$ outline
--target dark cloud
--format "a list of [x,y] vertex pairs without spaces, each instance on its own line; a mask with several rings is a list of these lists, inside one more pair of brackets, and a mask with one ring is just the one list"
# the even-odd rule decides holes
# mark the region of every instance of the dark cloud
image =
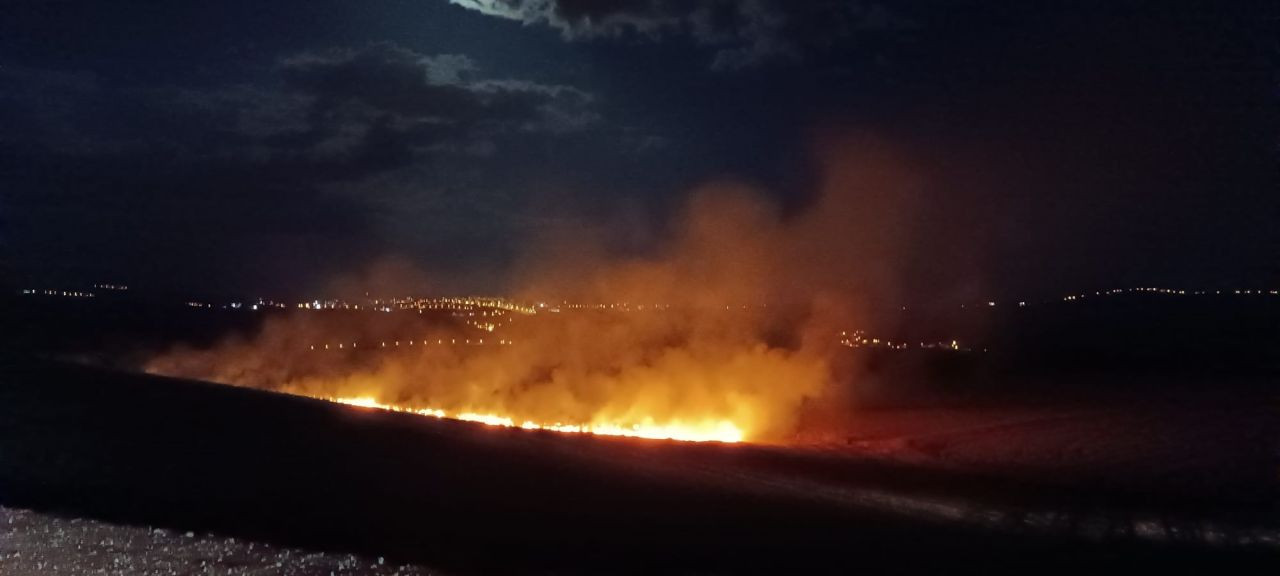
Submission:
[[378,43],[356,49],[344,48],[294,54],[281,59],[275,67],[281,83],[263,91],[242,87],[205,94],[193,94],[191,99],[212,110],[224,109],[234,116],[232,128],[245,138],[257,159],[321,163],[315,169],[349,179],[402,166],[441,153],[489,155],[506,134],[524,131],[558,133],[586,128],[600,119],[592,109],[593,96],[576,88],[517,79],[497,79],[480,76],[478,64],[463,54],[426,55],[392,44]]
[[0,140],[67,154],[144,153],[293,164],[313,164],[312,169],[350,177],[374,172],[433,153],[490,153],[502,135],[523,132],[561,133],[584,129],[599,121],[592,95],[574,87],[540,83],[524,79],[483,77],[473,59],[458,54],[425,55],[387,42],[360,47],[297,53],[278,59],[265,82],[203,88],[105,83],[89,72],[0,67]]
[[476,64],[469,58],[461,55],[426,56],[391,44],[376,44],[357,50],[346,49],[295,55],[283,60],[280,66],[289,87],[316,97],[315,113],[326,114],[345,106],[365,108],[373,113],[393,116],[402,124],[437,124],[526,129],[533,127],[557,128],[561,116],[582,112],[592,99],[589,94],[571,87],[540,84],[532,81],[512,79],[483,79],[478,77]]
[[741,69],[767,63],[798,62],[809,52],[820,52],[861,32],[908,27],[907,21],[893,14],[879,3],[826,0],[799,2],[772,0],[713,0],[679,1],[653,0],[449,0],[454,4],[492,16],[521,21],[526,24],[551,26],[569,40],[633,36],[655,41],[670,36],[686,36],[712,51],[711,68],[718,70]]
[[[898,149],[924,183],[908,203],[869,202],[867,231],[877,231],[879,207],[910,207],[896,240],[914,245],[894,261],[920,272],[916,296],[997,286],[1025,297],[1094,285],[1258,281],[1277,278],[1277,140],[1276,2],[1172,3],[1159,10],[1101,0],[1067,7],[1010,1],[983,6],[934,0],[886,3],[821,0],[458,0],[447,2],[275,2],[169,3],[161,10],[138,11],[86,0],[68,0],[52,11],[20,1],[0,22],[0,265],[66,270],[66,278],[121,277],[194,286],[305,287],[306,281],[392,251],[422,262],[430,270],[471,268],[499,278],[529,238],[549,229],[597,228],[610,250],[641,253],[665,237],[664,225],[700,183],[728,178],[768,190],[787,215],[804,210],[820,186],[826,143],[843,133],[872,134]],[[960,262],[974,275],[968,284],[933,273]],[[501,290],[487,277],[475,289]]]
[[[296,288],[313,278],[385,249],[396,226],[387,226],[386,212],[415,204],[405,197],[431,187],[402,182],[429,170],[482,161],[535,134],[549,139],[597,124],[593,96],[576,88],[521,79],[485,76],[472,58],[457,54],[425,55],[387,42],[356,47],[294,52],[263,64],[264,75],[252,82],[202,87],[127,82],[86,72],[0,66],[0,149],[5,157],[0,175],[5,209],[25,214],[22,222],[8,223],[2,235],[7,251],[26,251],[23,261],[66,268],[68,278],[148,274],[146,259],[165,263],[183,283],[225,289],[243,285]],[[460,229],[474,228],[476,219],[493,220],[491,210],[469,209],[465,195],[448,203]],[[379,195],[379,182],[401,182],[393,202]]]

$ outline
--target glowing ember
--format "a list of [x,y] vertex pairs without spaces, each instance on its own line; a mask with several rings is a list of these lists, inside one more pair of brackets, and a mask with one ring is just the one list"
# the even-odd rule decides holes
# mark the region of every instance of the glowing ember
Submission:
[[582,424],[542,423],[527,421],[518,424],[511,418],[497,415],[468,412],[449,414],[440,409],[424,408],[411,408],[378,402],[373,396],[324,398],[329,401],[347,405],[401,412],[480,423],[493,426],[512,427],[534,430],[547,430],[566,433],[582,433],[600,435],[699,442],[710,441],[733,443],[743,441],[743,431],[727,420],[697,424],[674,423],[670,424],[660,424],[649,421],[627,425],[615,423]]

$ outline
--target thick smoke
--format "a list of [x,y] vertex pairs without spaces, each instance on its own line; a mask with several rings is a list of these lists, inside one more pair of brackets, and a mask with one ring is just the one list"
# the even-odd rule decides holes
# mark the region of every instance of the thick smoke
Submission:
[[[735,184],[714,184],[695,190],[672,226],[669,241],[647,256],[618,258],[581,247],[593,245],[589,237],[546,243],[522,264],[514,297],[523,302],[627,303],[631,311],[545,310],[530,316],[514,314],[491,335],[463,325],[423,327],[418,315],[301,311],[269,319],[254,337],[229,339],[210,350],[175,349],[150,361],[148,371],[322,397],[373,397],[382,403],[508,416],[517,422],[640,425],[703,425],[731,421],[751,440],[781,440],[793,426],[798,407],[852,373],[838,352],[838,332],[851,327],[865,313],[859,293],[891,283],[891,264],[914,184],[893,156],[861,140],[852,152],[829,157],[824,183],[809,208],[787,218],[759,191]],[[385,342],[388,333],[431,343],[483,338],[515,342],[504,346],[420,346],[383,354],[349,348],[311,351],[316,342]]]

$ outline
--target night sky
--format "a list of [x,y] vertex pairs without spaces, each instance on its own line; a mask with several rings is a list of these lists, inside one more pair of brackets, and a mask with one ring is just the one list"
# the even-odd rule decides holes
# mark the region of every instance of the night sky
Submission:
[[[1050,10],[1038,2],[909,2],[580,0],[132,1],[6,1],[0,21],[0,271],[15,288],[118,282],[157,290],[301,296],[337,275],[392,256],[426,270],[434,292],[501,293],[528,242],[561,231],[588,231],[609,251],[640,255],[657,243],[691,189],[704,182],[730,180],[761,188],[786,214],[804,210],[815,194],[825,144],[852,133],[905,157],[922,182],[904,233],[906,279],[896,285],[911,298],[949,298],[958,290],[1025,298],[1123,286],[1276,287],[1280,282],[1280,8],[1276,2],[1075,2]],[[868,201],[868,219],[884,204]]]

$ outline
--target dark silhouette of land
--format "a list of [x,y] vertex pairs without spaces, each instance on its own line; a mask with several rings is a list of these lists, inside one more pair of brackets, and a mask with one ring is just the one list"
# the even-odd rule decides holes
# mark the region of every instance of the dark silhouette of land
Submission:
[[[354,408],[287,396],[37,361],[7,361],[0,391],[0,491],[6,504],[112,520],[210,531],[312,548],[356,551],[464,571],[747,572],[805,570],[1055,568],[1109,565],[1221,568],[1222,563],[1275,561],[1274,549],[1234,543],[1209,544],[1196,533],[1149,543],[1107,524],[1095,535],[1069,525],[1041,531],[1012,522],[990,525],[893,510],[894,505],[859,505],[860,493],[883,489],[928,503],[932,497],[1022,510],[1048,506],[1086,519],[1088,512],[1111,510],[1133,494],[1066,490],[1009,481],[739,445],[702,445],[583,437],[505,429]],[[1178,500],[1155,497],[1138,505],[1177,512]],[[851,486],[848,493],[832,492],[831,486]]]
[[[253,329],[246,315],[183,316],[81,304],[23,308],[9,301],[12,323],[0,361],[0,505],[116,522],[219,534],[308,549],[357,553],[466,573],[520,572],[747,573],[1002,571],[1066,572],[1100,568],[1182,572],[1218,572],[1278,564],[1276,426],[1265,416],[1273,407],[1274,356],[1264,351],[1269,323],[1221,322],[1210,350],[1197,356],[1177,335],[1147,347],[1069,363],[1070,352],[1048,347],[1034,354],[941,357],[884,355],[864,377],[905,382],[902,394],[929,396],[937,407],[964,405],[980,412],[999,399],[1038,397],[1042,403],[1064,406],[1111,386],[1117,413],[1169,397],[1185,422],[1211,421],[1223,432],[1172,456],[1173,460],[1221,451],[1208,472],[1188,482],[1157,472],[1111,475],[1078,469],[1068,460],[1029,474],[1012,465],[952,466],[947,458],[923,461],[863,457],[857,449],[865,427],[800,447],[680,443],[533,432],[350,407],[309,399],[69,363],[53,357],[122,359],[121,350],[177,340],[210,342],[228,329]],[[1037,427],[965,427],[964,439],[1034,452]],[[1233,379],[1206,380],[1214,354],[1229,362],[1250,352],[1224,341],[1232,323],[1252,341],[1265,343]],[[912,437],[903,445],[948,455],[961,435],[934,433]],[[1084,340],[1067,334],[1096,330],[1093,324],[1048,330],[1063,348]],[[867,402],[868,410],[899,410],[903,396],[884,394]],[[1180,430],[1184,422],[1155,411],[1150,421]],[[1141,356],[1179,357],[1170,368]],[[1029,388],[1005,394],[1017,380]]]

